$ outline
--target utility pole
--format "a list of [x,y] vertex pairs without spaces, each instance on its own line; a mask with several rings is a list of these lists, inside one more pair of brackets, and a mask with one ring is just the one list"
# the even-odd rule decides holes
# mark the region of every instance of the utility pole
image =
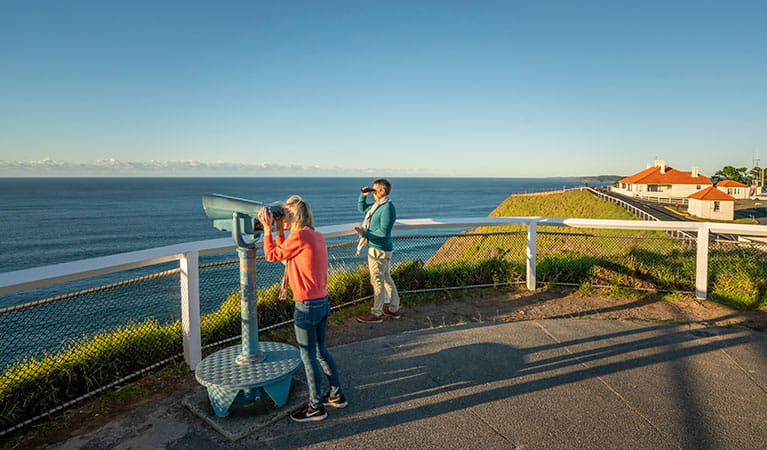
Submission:
[[765,183],[765,168],[760,166],[760,159],[754,155],[753,160],[753,164],[755,169],[759,169],[759,177],[754,181],[756,185],[755,187],[756,195],[760,194],[764,191]]

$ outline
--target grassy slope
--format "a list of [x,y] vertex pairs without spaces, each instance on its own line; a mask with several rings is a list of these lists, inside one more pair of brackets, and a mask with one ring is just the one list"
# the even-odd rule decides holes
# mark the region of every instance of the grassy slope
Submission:
[[[509,197],[490,213],[490,217],[556,217],[637,220],[636,216],[615,204],[601,200],[586,191],[567,191],[537,195],[514,195]],[[481,258],[502,257],[507,260],[519,262],[524,261],[524,254],[513,249],[525,249],[525,236],[521,234],[501,236],[453,238],[447,241],[437,253],[428,261],[427,265],[446,263],[450,261]],[[561,227],[539,227],[539,232],[586,232],[599,234],[630,235],[652,235],[652,233],[631,231],[572,229]],[[480,227],[467,233],[506,232],[522,232],[526,228],[519,226],[510,227]],[[538,244],[539,252],[548,253],[553,245],[562,247],[563,242],[555,243],[541,234]],[[570,242],[571,245],[581,245],[577,242]]]
[[[690,291],[694,290],[695,268],[695,247],[668,238],[664,233],[626,230],[593,230],[556,227],[539,227],[537,242],[537,281],[551,282],[580,283],[584,285],[609,285],[639,288]],[[765,252],[734,246],[724,246],[710,250],[709,293],[711,299],[739,308],[767,308],[767,262]],[[636,220],[635,216],[617,205],[597,198],[588,192],[569,191],[542,195],[511,196],[501,203],[489,216],[534,217],[561,217]],[[472,236],[452,238],[427,262],[427,266],[445,264],[454,261],[474,261],[486,258],[499,258],[518,265],[518,270],[524,271],[526,237],[522,227],[482,227],[471,232],[518,232],[501,236]],[[592,236],[573,235],[583,232]]]
[[566,192],[543,195],[526,195],[510,196],[505,200],[494,210],[490,213],[490,217],[509,216],[567,217],[572,218],[612,219],[635,220],[635,216],[616,204],[604,201],[585,191],[568,191]]

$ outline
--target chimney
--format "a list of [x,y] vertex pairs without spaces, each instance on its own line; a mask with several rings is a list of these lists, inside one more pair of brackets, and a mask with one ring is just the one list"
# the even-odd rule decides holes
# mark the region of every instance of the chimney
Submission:
[[691,175],[694,179],[695,178],[699,176],[699,167],[697,167],[693,166],[691,171]]
[[660,167],[660,172],[661,174],[665,174],[666,172],[666,164],[665,160],[655,160],[654,162],[654,166],[656,167]]
[[649,163],[647,163],[646,168],[647,169],[651,168],[652,166],[653,168],[653,165]]

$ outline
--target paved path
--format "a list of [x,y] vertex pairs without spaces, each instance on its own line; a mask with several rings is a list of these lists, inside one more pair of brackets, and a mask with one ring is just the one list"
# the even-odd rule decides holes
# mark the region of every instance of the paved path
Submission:
[[[143,406],[94,431],[62,443],[58,448],[244,448],[421,449],[510,448],[767,449],[767,334],[740,330],[597,320],[542,320],[471,325],[410,332],[332,348],[346,385],[349,407],[330,411],[328,420],[310,424],[295,424],[286,417],[287,408],[238,409],[225,419],[213,418],[200,390],[191,391],[184,401],[170,398]],[[300,383],[296,383],[289,406],[306,400]],[[192,413],[197,407],[207,417],[207,421]]]
[[[613,192],[603,192],[603,194],[608,195],[621,200],[650,215],[662,221],[696,221],[687,216],[678,213],[670,208],[670,204],[666,204],[627,196]],[[761,211],[753,210],[739,210],[744,214],[751,214],[759,224],[767,224],[767,219]],[[730,234],[712,233],[712,239],[738,241],[738,236]],[[693,237],[697,236],[696,232],[688,231],[686,234]]]
[[662,221],[690,221],[690,219],[669,209],[670,204],[665,204],[651,201],[647,201],[621,195],[616,193],[610,192],[609,195],[612,195],[644,211]]

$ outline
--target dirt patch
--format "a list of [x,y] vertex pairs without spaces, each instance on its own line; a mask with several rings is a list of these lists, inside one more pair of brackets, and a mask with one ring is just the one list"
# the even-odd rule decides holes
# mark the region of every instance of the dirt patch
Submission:
[[[518,291],[499,293],[495,291],[473,291],[457,297],[448,292],[435,302],[416,305],[404,305],[400,319],[387,318],[381,324],[362,324],[351,317],[340,323],[330,323],[328,333],[329,346],[336,346],[367,339],[415,330],[475,322],[532,320],[543,319],[599,319],[651,321],[698,324],[702,326],[725,326],[740,327],[758,331],[767,331],[767,311],[740,311],[709,301],[700,301],[691,296],[649,293],[643,294],[632,291],[619,296],[597,291],[587,296],[565,289],[551,289],[538,292]],[[188,391],[196,383],[192,375],[182,369],[169,376],[153,375],[123,388],[134,392],[124,395],[110,395],[96,399],[48,422],[26,429],[24,435],[3,443],[2,448],[38,448],[70,438],[96,428],[124,412],[151,401]]]

